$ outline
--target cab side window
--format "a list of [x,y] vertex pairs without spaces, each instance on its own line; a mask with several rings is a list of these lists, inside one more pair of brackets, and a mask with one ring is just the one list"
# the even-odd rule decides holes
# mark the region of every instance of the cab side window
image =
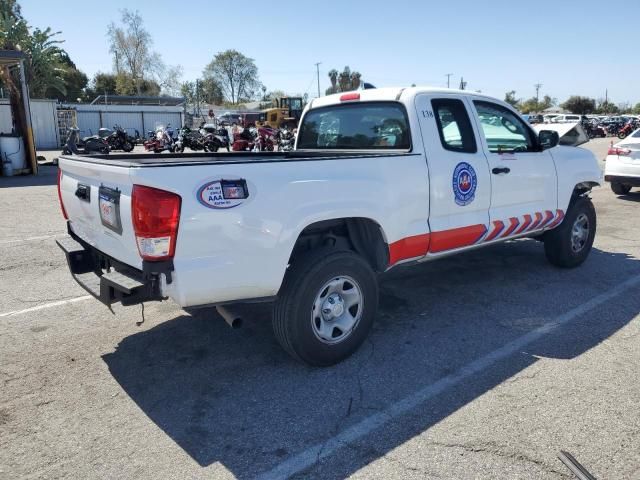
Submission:
[[433,99],[431,102],[435,117],[442,147],[447,150],[464,153],[477,153],[477,148],[476,141],[469,117],[463,102],[457,99]]
[[520,152],[524,152],[539,151],[531,130],[518,115],[499,105],[490,102],[480,101],[474,101],[478,116],[479,122],[486,139],[489,151],[493,153]]

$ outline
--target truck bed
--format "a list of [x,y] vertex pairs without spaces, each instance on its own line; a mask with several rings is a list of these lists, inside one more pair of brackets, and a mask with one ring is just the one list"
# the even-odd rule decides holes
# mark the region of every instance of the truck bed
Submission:
[[418,154],[405,151],[392,150],[376,151],[341,151],[329,152],[325,150],[321,151],[262,152],[186,153],[174,154],[136,153],[100,155],[62,155],[58,158],[69,160],[105,165],[110,165],[128,168],[201,165],[214,164],[236,164],[299,161],[311,161],[356,158],[369,158],[414,155]]

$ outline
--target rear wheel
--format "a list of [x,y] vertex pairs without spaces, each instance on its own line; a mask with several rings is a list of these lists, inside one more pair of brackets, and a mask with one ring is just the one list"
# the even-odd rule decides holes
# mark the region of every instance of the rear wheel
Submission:
[[613,192],[617,195],[624,195],[629,193],[631,189],[631,185],[627,185],[617,182],[612,182],[611,184],[611,188]]
[[131,152],[134,148],[133,142],[127,141],[123,143],[123,151],[129,153],[127,152]]
[[546,256],[550,263],[563,268],[574,268],[584,262],[591,250],[595,236],[596,228],[596,214],[591,200],[587,197],[577,197],[571,204],[563,221],[558,227],[544,234],[544,246]]
[[351,251],[337,251],[330,249],[322,249],[299,257],[289,269],[274,308],[273,325],[276,338],[285,350],[295,358],[313,366],[328,366],[338,363],[355,352],[365,339],[373,323],[377,311],[378,289],[376,276],[369,264],[362,257]]

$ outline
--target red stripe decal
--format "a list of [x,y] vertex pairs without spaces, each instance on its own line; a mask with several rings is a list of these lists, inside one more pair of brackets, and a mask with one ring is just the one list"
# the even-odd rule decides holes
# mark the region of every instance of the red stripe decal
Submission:
[[519,224],[519,222],[518,218],[514,217],[510,218],[510,225],[508,229],[501,236],[501,238],[504,238],[508,236],[516,229]]
[[431,239],[430,252],[436,253],[472,245],[478,241],[487,231],[486,224],[475,225],[436,232],[432,232]]
[[538,226],[541,228],[547,225],[554,217],[554,216],[553,212],[547,210],[546,212],[545,210],[545,215],[544,219],[540,225]]
[[429,250],[430,238],[430,234],[422,234],[401,239],[392,243],[389,247],[389,264],[392,265],[400,261],[413,258],[420,257],[426,255]]
[[498,220],[493,222],[494,227],[492,231],[487,237],[484,241],[490,241],[494,239],[504,230],[505,226],[503,222]]
[[542,214],[540,212],[536,212],[535,215],[535,219],[531,226],[530,226],[529,230],[533,230],[537,228],[540,224],[543,218]]
[[520,234],[520,233],[524,232],[531,223],[532,219],[531,215],[525,214],[524,217],[524,222],[520,228],[518,230],[514,232],[514,235]]
[[564,213],[563,211],[558,209],[556,212],[557,215],[555,219],[548,227],[549,228],[553,228],[557,226],[561,223],[564,218]]

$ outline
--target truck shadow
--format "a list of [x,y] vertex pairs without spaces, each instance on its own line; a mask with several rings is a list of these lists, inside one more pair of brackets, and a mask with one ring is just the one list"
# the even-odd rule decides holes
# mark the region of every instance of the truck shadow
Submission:
[[[187,314],[122,340],[114,352],[103,357],[112,375],[141,410],[202,467],[218,462],[239,478],[252,478],[275,467],[288,458],[327,439],[333,435],[552,320],[640,272],[640,262],[631,256],[595,250],[581,269],[561,270],[548,266],[537,241],[516,242],[389,273],[382,278],[380,315],[370,338],[352,358],[330,369],[312,369],[293,361],[280,349],[271,332],[269,308],[262,306],[245,307],[251,319],[243,329],[232,331],[210,310]],[[323,472],[318,477],[343,478],[430,427],[544,357],[571,359],[594,347],[631,321],[640,311],[640,296],[626,296],[624,306],[607,315],[584,315],[527,346],[527,352],[521,352],[491,366],[463,384],[435,396],[412,412],[411,421],[398,418],[361,439],[357,449],[330,454],[331,473]]]
[[640,202],[640,191],[636,190],[632,191],[627,194],[623,195],[619,195],[618,198],[623,200],[635,202]]

